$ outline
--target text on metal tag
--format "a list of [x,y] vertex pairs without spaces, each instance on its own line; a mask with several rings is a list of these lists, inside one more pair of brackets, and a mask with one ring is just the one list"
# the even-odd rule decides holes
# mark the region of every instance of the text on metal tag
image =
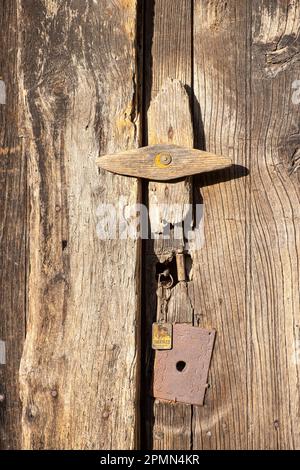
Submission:
[[152,328],[152,348],[156,350],[168,350],[172,349],[172,332],[173,328],[171,323],[167,323],[163,322],[165,323],[153,323]]

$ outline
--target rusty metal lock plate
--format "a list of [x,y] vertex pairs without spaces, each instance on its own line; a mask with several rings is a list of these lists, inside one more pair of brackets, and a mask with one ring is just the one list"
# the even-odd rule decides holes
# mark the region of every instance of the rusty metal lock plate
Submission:
[[173,348],[169,350],[155,352],[155,356],[153,386],[153,394],[155,398],[177,402],[196,405],[203,405],[204,398],[207,385],[207,378],[215,337],[215,330],[204,329],[186,324],[173,324]]

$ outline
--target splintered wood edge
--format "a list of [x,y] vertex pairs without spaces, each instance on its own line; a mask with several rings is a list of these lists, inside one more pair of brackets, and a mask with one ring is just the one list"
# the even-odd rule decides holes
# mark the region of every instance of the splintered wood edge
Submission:
[[[123,152],[101,156],[96,159],[97,165],[102,168],[113,173],[159,181],[167,181],[226,168],[232,165],[231,159],[208,152],[175,145],[154,145],[130,150]],[[161,163],[160,154],[168,154],[171,158],[171,163],[166,165]]]

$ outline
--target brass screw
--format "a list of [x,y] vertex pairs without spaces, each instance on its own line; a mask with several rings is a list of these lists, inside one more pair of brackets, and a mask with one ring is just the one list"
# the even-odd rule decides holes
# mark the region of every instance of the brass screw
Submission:
[[163,152],[159,154],[160,163],[164,165],[168,165],[172,162],[172,158],[170,154],[168,153]]

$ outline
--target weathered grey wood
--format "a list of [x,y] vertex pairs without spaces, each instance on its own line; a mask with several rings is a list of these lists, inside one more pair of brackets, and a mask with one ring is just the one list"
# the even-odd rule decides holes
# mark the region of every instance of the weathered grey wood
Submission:
[[[159,181],[166,181],[225,168],[231,165],[231,159],[194,149],[172,145],[164,144],[166,145],[158,145],[148,146],[124,152],[102,156],[96,160],[99,167],[105,169],[114,173]],[[172,111],[174,106],[170,106],[170,100],[161,102],[161,108],[165,110],[170,107]],[[164,122],[164,117],[161,112],[160,119]],[[156,141],[151,135],[151,140]],[[164,158],[168,159],[165,164]]]
[[[240,177],[238,169],[233,168],[220,180],[213,175],[206,175],[194,181],[196,198],[204,200],[204,246],[193,254],[195,321],[200,327],[214,327],[217,333],[210,371],[210,385],[206,394],[204,407],[195,407],[193,415],[193,449],[246,449],[248,432],[247,411],[248,406],[246,348],[247,329],[246,306],[246,259],[247,241],[246,232],[250,222],[248,208],[249,197],[247,180]],[[247,157],[249,132],[247,99],[249,91],[247,84],[249,52],[248,36],[251,25],[247,16],[247,2],[220,2],[207,0],[201,1],[195,0],[194,5],[194,109],[195,127],[199,133],[195,136],[202,148],[218,153],[223,152],[233,159],[234,164],[248,167]]]
[[[169,262],[173,257],[175,262],[175,253],[178,246],[184,247],[183,231],[179,234],[183,236],[176,240],[171,239],[167,247],[163,237],[158,219],[166,223],[182,225],[186,209],[185,204],[191,201],[191,186],[185,182],[174,183],[169,191],[170,184],[150,181],[148,188],[148,199],[150,226],[153,234],[157,237],[153,246],[153,256],[149,249],[146,261],[148,268],[147,291],[150,296],[150,288],[156,290],[155,268],[156,262]],[[189,98],[182,84],[177,80],[168,80],[150,106],[148,113],[148,129],[153,131],[152,135],[157,135],[149,142],[154,145],[154,138],[158,144],[171,140],[167,133],[163,134],[163,128],[172,128],[172,141],[176,144],[191,145],[193,141],[193,136],[189,103]],[[190,445],[191,415],[191,406],[178,403],[169,404],[155,400],[153,409],[154,419],[152,442],[153,449],[188,449]],[[189,285],[184,281],[177,284],[171,289],[166,318],[168,322],[178,322],[193,323],[193,311],[189,295]],[[148,330],[150,331],[153,318],[160,321],[160,317],[154,318],[155,303],[149,305],[147,310]],[[170,111],[168,121],[158,121],[159,109],[166,105]],[[160,205],[164,207],[175,202],[177,206],[175,212],[170,211],[170,206],[166,212],[161,210]],[[176,102],[181,112],[176,112],[173,97],[176,97]],[[176,196],[174,201],[172,195]]]
[[[14,449],[20,447],[21,429],[21,409],[19,397],[18,371],[25,333],[25,305],[26,301],[25,284],[25,249],[26,239],[25,235],[26,213],[26,183],[25,178],[26,160],[22,158],[22,134],[19,110],[21,105],[19,85],[21,79],[18,58],[18,29],[17,2],[8,2],[0,0],[0,75],[1,85],[0,124],[0,265],[0,351],[0,449]],[[5,85],[6,96],[3,94]]]
[[[96,171],[94,160],[98,154],[118,152],[138,146],[135,62],[135,4],[134,0],[64,2],[21,0],[17,2],[0,1],[0,76],[6,82],[8,106],[0,105],[1,172],[0,235],[1,276],[0,340],[6,341],[7,365],[0,365],[0,448],[19,448],[21,431],[17,373],[25,329],[25,301],[29,310],[27,339],[21,370],[23,409],[23,447],[28,448],[132,448],[135,444],[137,386],[138,379],[136,347],[138,339],[139,245],[136,241],[99,241],[94,231],[100,220],[99,202],[115,202],[122,193],[127,204],[139,200],[137,181]],[[198,325],[217,328],[217,336],[210,374],[210,384],[203,408],[193,408],[193,419],[189,408],[156,403],[153,447],[165,449],[251,449],[256,448],[299,449],[299,218],[299,105],[293,103],[293,81],[299,79],[299,2],[274,1],[156,0],[148,20],[145,43],[153,43],[146,54],[145,70],[153,69],[152,80],[148,72],[145,85],[146,105],[161,106],[155,98],[168,77],[177,78],[190,88],[194,81],[194,143],[185,144],[232,157],[235,163],[250,168],[249,178],[237,166],[225,173],[201,176],[195,187],[196,201],[205,203],[205,244],[202,250],[192,252],[194,282],[175,286],[169,309],[180,322],[193,316]],[[147,244],[147,332],[155,314],[156,263],[166,260],[174,248],[183,248],[172,240]],[[165,217],[178,223],[186,212],[166,209],[151,214],[152,226],[158,230]],[[152,189],[168,188],[167,202],[191,198],[191,192],[153,183]],[[26,276],[25,241],[29,243],[28,277],[29,289],[25,289]],[[144,356],[147,372],[151,370],[149,349]],[[154,408],[147,406],[148,431]],[[169,133],[159,120],[160,137]],[[192,42],[194,46],[193,81],[191,77]],[[149,142],[156,124],[150,121]],[[28,166],[28,192],[25,177]],[[26,231],[27,209],[30,220]]]
[[[193,415],[193,445],[195,449],[292,449],[300,447],[299,433],[299,338],[299,175],[294,157],[299,145],[299,107],[292,103],[293,81],[300,73],[297,57],[299,46],[297,42],[299,19],[299,4],[282,1],[226,2],[194,0],[194,62],[195,110],[199,124],[203,120],[206,150],[227,155],[237,164],[248,167],[250,175],[244,179],[238,169],[229,170],[225,181],[219,181],[207,175],[199,180],[205,207],[205,245],[193,262],[202,269],[194,269],[195,309],[199,312],[198,321],[200,326],[216,326],[217,336],[210,374],[211,380],[204,408],[195,408]],[[196,137],[203,142],[203,134]]]
[[140,241],[133,239],[99,239],[101,203],[122,203],[129,206],[139,201],[139,184],[137,180],[96,171],[95,158],[100,153],[115,152],[138,145],[135,62],[136,1],[64,2],[59,4],[51,1],[38,2],[20,1],[19,26],[23,33],[21,61],[24,78],[23,94],[26,98],[23,116],[26,135],[22,160],[28,162],[29,198],[29,261],[27,334],[20,372],[21,394],[23,405],[23,449],[133,449],[136,445],[138,418],[138,357],[140,277],[139,273]]
[[[161,235],[157,240],[157,234],[163,233],[165,223],[176,225],[177,229],[182,227],[182,223],[185,219],[189,210],[189,205],[192,201],[192,193],[191,178],[185,178],[184,180],[177,182],[158,183],[154,181],[149,181],[148,190],[149,214],[152,232],[156,235],[154,242],[150,243],[154,247],[154,252],[161,262],[169,258],[172,253],[178,249],[183,250],[185,243],[183,231],[174,238],[174,229],[170,229],[170,239],[164,239]],[[152,98],[147,117],[148,119],[148,141],[151,146],[157,143],[166,144],[180,145],[190,149],[193,142],[193,130],[188,96],[183,84],[177,79],[168,78],[162,85],[158,94]]]
[[[149,145],[161,143],[175,144],[193,147],[193,131],[187,94],[185,89],[176,82],[170,83],[169,79],[180,80],[183,85],[191,86],[192,80],[191,65],[192,41],[192,6],[190,0],[156,0],[146,12],[146,31],[145,56],[146,61],[145,106],[152,105],[145,122]],[[189,449],[191,440],[191,407],[180,404],[172,405],[160,403],[153,405],[149,400],[145,419],[146,445],[155,449]],[[192,197],[190,178],[177,184],[149,182],[148,189],[149,210],[153,229],[156,233],[160,232],[163,219],[175,222],[173,227],[180,225],[186,214],[185,204],[190,204]],[[146,285],[145,294],[148,301],[146,307],[146,339],[151,337],[151,324],[156,318],[156,300],[155,295],[157,284],[155,276],[158,262],[166,260],[175,249],[182,249],[183,237],[174,240],[172,228],[169,240],[158,239],[146,244]],[[173,312],[172,320],[192,322],[193,310],[188,298],[188,285],[181,283],[174,288],[169,312]],[[149,348],[145,354],[145,366],[147,373],[146,389],[150,388],[149,375],[151,376],[151,352]],[[166,97],[162,89],[165,86],[171,108],[162,105]],[[165,209],[158,210],[155,201],[165,201]],[[164,109],[163,120],[159,114],[159,109]],[[174,204],[172,210],[169,205],[171,201]],[[174,93],[178,102],[174,102]]]
[[260,2],[255,0],[252,4],[251,15],[252,32],[251,91],[249,98],[251,105],[251,127],[249,153],[250,187],[249,215],[251,222],[248,231],[247,295],[246,299],[248,323],[247,354],[248,375],[247,379],[249,427],[248,448],[300,449],[299,383],[300,365],[300,346],[299,342],[300,282],[299,270],[300,252],[300,179],[299,166],[295,160],[300,144],[299,128],[300,104],[293,102],[293,82],[300,77],[299,45],[300,2],[291,2],[264,0]]
[[[147,62],[144,67],[152,66],[152,75],[146,77],[146,100],[150,105],[150,101],[158,94],[162,86],[169,78],[179,79],[184,84],[190,87],[192,83],[191,78],[192,63],[191,61],[192,49],[192,5],[191,0],[178,0],[174,1],[170,0],[151,0],[144,3],[147,3],[153,6],[146,11],[146,43],[148,50],[146,56]],[[148,128],[149,136],[155,131]],[[151,45],[147,43],[151,40]]]

